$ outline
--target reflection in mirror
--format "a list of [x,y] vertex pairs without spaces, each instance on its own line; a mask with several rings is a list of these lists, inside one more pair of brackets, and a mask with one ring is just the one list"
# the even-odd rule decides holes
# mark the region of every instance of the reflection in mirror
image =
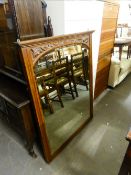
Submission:
[[46,130],[48,138],[51,151],[52,154],[66,142],[87,120],[90,116],[89,82],[88,55],[88,49],[85,49],[82,45],[72,45],[64,47],[58,48],[47,54],[41,57],[35,65],[34,70],[36,78],[38,90],[40,98],[41,104],[45,118]]

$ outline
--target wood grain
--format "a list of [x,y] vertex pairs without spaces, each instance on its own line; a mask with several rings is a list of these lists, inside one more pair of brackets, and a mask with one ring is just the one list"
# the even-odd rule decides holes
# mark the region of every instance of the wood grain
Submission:
[[104,68],[97,72],[96,83],[95,90],[95,94],[94,98],[98,97],[105,89],[107,89],[108,78],[109,74],[110,65],[105,66],[107,67],[104,66]]
[[102,23],[101,36],[100,41],[99,54],[98,58],[97,71],[95,87],[94,98],[98,97],[108,86],[108,81],[109,71],[111,59],[111,54],[113,50],[114,44],[115,35],[117,23],[118,14],[119,8],[119,4],[115,2],[115,3],[112,1],[106,1],[104,4],[103,16]]
[[110,39],[112,40],[107,40],[103,42],[101,42],[99,50],[99,55],[105,54],[104,53],[109,51],[110,50],[114,47],[114,39]]
[[103,30],[101,34],[101,38],[100,41],[103,42],[108,40],[112,40],[110,39],[114,40],[114,36],[115,34],[116,28],[112,28],[111,30]]
[[5,19],[5,15],[4,6],[3,4],[0,4],[0,30],[8,29],[7,28],[7,23]]
[[99,78],[99,72],[105,68],[106,67],[110,65],[110,61],[112,61],[110,59],[111,55],[108,55],[102,58],[101,56],[101,58],[98,65],[97,70],[98,76]]
[[118,5],[111,4],[105,3],[104,8],[103,17],[106,18],[117,18],[118,14],[118,9],[119,11],[118,6]]
[[[111,19],[113,18],[103,18],[102,29],[103,30],[111,30],[109,29],[113,30],[111,29],[116,28],[116,21],[114,20]],[[116,18],[116,20],[117,20],[117,19]]]
[[19,25],[19,30],[20,38],[21,40],[30,39],[41,37],[44,37],[44,22],[43,18],[42,5],[40,0],[31,1],[29,0],[18,0],[20,1],[14,0],[14,4],[16,12],[16,16],[18,27]]

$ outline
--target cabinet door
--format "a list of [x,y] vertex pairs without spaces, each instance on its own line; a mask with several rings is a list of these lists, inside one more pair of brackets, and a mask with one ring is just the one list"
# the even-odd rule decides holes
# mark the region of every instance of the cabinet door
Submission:
[[7,23],[5,15],[4,5],[2,4],[0,4],[0,31],[2,31],[6,29],[7,29]]
[[6,104],[5,103],[4,99],[0,98],[0,111],[1,111],[6,114],[7,114]]
[[40,37],[44,37],[45,36],[44,31],[44,22],[43,17],[42,4],[40,0],[24,0],[20,0],[18,1],[14,1],[15,12],[16,18],[16,22],[19,29],[19,34],[20,40],[32,39]]
[[22,119],[20,114],[19,116],[19,109],[18,109],[9,103],[8,102],[6,103],[8,114],[8,119],[10,123],[14,128],[15,126],[15,130],[16,128],[18,132],[22,133],[23,131],[23,124]]

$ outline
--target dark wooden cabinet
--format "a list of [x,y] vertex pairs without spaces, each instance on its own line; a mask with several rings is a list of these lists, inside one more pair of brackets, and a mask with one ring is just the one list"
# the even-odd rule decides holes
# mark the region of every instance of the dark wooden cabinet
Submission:
[[8,114],[7,111],[5,100],[2,98],[0,98],[0,112],[1,110],[4,114]]
[[19,39],[22,40],[28,39],[32,39],[40,37],[44,37],[45,36],[44,29],[44,22],[43,15],[42,2],[39,0],[9,0],[9,4],[14,17],[16,28],[18,36]]
[[28,92],[28,88],[22,68],[21,62],[20,61],[20,57],[18,49],[17,40],[24,40],[37,38],[41,37],[45,37],[44,27],[47,23],[46,14],[46,2],[39,0],[8,0],[8,3],[0,3],[0,111],[2,111],[6,119],[9,123],[12,126],[22,135],[26,138],[30,152],[32,152],[33,145],[34,139],[34,132],[32,118],[32,110],[31,100]]
[[4,120],[7,120],[12,127],[22,136],[26,139],[27,145],[30,153],[32,153],[32,155],[35,155],[33,149],[34,137],[35,139],[34,129],[32,120],[32,116],[30,108],[30,101],[25,87],[24,86],[26,85],[22,85],[11,78],[7,78],[5,75],[1,74],[0,75],[0,110],[3,114]]
[[44,26],[45,23],[46,25],[46,12],[45,14],[46,8],[44,8],[41,1],[39,0],[31,1],[33,0],[9,0],[8,3],[4,4],[0,4],[0,42],[0,58],[2,61],[0,64],[0,66],[4,67],[7,69],[11,69],[17,71],[17,73],[22,73],[22,67],[19,60],[19,55],[17,47],[15,43],[19,40],[24,40],[37,38],[41,37],[45,37]]

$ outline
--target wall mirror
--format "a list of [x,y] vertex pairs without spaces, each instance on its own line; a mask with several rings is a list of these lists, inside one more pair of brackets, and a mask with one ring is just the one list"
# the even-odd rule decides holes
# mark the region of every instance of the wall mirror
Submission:
[[24,63],[24,67],[29,85],[32,98],[36,114],[36,117],[40,133],[42,146],[43,146],[44,156],[47,162],[51,161],[64,147],[85,125],[89,122],[93,115],[92,73],[92,35],[93,31],[89,31],[81,33],[66,35],[54,37],[44,38],[26,41],[24,42],[18,42],[21,48],[22,56],[22,62]]

